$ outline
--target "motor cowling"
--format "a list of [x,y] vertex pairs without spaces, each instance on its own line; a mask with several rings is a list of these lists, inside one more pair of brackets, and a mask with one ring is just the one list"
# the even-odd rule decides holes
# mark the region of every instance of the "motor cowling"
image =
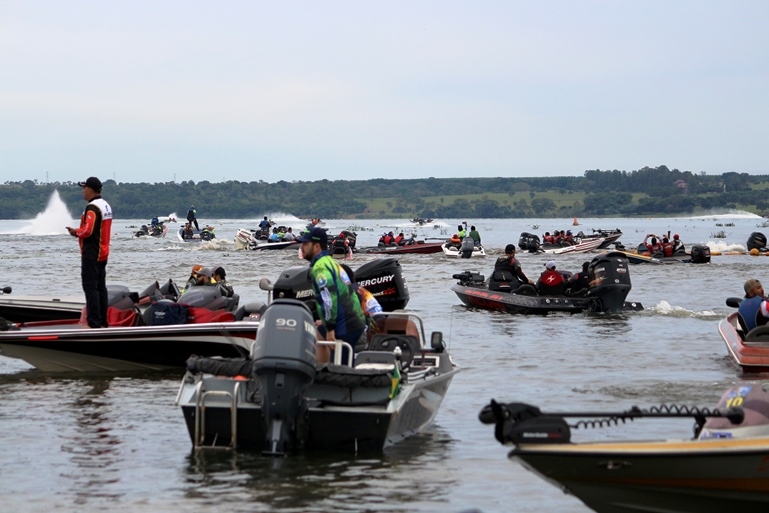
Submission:
[[622,311],[625,299],[632,288],[631,283],[628,261],[624,254],[617,252],[610,252],[599,255],[592,260],[588,268],[588,276],[589,282],[588,297],[593,297],[597,299],[594,310],[603,312],[614,313]]
[[767,238],[763,233],[759,232],[752,232],[747,241],[747,247],[748,251],[754,249],[758,249],[759,251],[766,250],[767,242]]
[[541,242],[539,236],[535,234],[532,234],[527,232],[523,232],[520,236],[518,241],[520,249],[534,252],[538,250],[541,246]]
[[693,263],[697,264],[708,263],[711,261],[711,252],[709,247],[705,245],[693,245],[690,251],[692,264]]
[[265,434],[265,455],[283,455],[292,450],[301,448],[306,438],[306,415],[308,408],[305,392],[316,376],[316,330],[312,315],[307,306],[301,301],[289,299],[279,299],[272,302],[261,317],[259,330],[251,351],[252,377],[259,385]]
[[229,309],[229,303],[221,288],[215,285],[198,285],[189,287],[178,299],[178,302],[188,306],[205,308],[211,310]]
[[470,237],[465,237],[462,241],[460,248],[460,253],[462,258],[470,258],[474,249],[475,245],[474,244],[474,240]]
[[405,308],[410,298],[408,287],[400,266],[398,259],[390,257],[378,259],[360,266],[355,272],[355,280],[362,287],[366,288],[378,301],[384,311],[388,312]]

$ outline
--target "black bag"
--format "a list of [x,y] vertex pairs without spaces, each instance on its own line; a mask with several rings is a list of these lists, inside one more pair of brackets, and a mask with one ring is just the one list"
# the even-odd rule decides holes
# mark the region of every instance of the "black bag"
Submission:
[[146,325],[152,326],[186,324],[188,316],[188,307],[181,304],[169,301],[159,301],[149,306],[142,316]]

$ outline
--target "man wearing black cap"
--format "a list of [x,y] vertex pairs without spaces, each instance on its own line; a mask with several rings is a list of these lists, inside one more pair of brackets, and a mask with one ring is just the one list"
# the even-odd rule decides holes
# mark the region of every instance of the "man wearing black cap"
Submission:
[[234,290],[232,286],[226,279],[226,272],[222,266],[216,268],[213,272],[213,278],[218,286],[219,285],[226,293],[226,297],[233,297],[234,294]]
[[[327,250],[328,240],[326,230],[316,226],[307,233],[303,233],[297,240],[302,243],[301,250],[304,258],[310,261],[310,271],[313,289],[316,297],[316,308],[322,324],[318,329],[327,341],[341,340],[350,343],[353,349],[364,334],[366,322],[360,303],[356,296],[349,276],[330,255]],[[328,354],[318,350],[319,361],[327,360]],[[346,356],[343,352],[342,361],[346,361]]]
[[113,216],[110,205],[101,197],[102,183],[97,177],[89,177],[86,181],[77,183],[83,190],[83,197],[88,203],[82,215],[79,228],[66,227],[67,231],[73,236],[78,238],[81,250],[81,279],[86,301],[87,322],[90,328],[104,328],[108,327],[107,317],[108,295],[106,284],[106,268],[110,246],[111,227]]

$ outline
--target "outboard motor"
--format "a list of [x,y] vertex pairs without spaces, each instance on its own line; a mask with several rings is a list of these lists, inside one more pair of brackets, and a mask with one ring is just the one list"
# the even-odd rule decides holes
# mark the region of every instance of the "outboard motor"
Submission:
[[531,252],[535,252],[539,251],[541,244],[540,239],[538,235],[532,234],[527,232],[523,232],[520,236],[518,242],[519,246],[522,250],[526,250]]
[[591,262],[588,268],[589,287],[587,297],[596,298],[597,304],[592,305],[594,311],[613,313],[620,312],[623,308],[624,302],[631,288],[631,283],[627,257],[619,252],[610,252],[596,256]]
[[293,449],[301,448],[306,438],[306,415],[308,408],[305,392],[316,376],[316,332],[312,314],[302,301],[287,299],[277,299],[269,306],[260,320],[260,327],[251,351],[252,377],[259,385],[265,434],[265,455],[281,456]]
[[272,293],[274,299],[298,299],[306,303],[312,312],[315,310],[315,297],[310,278],[310,269],[308,265],[291,267],[281,272],[273,287]]
[[111,284],[107,286],[108,296],[108,306],[120,310],[127,310],[133,308],[139,297],[138,293],[130,291],[127,286]]
[[747,247],[748,251],[755,249],[762,251],[766,251],[767,242],[767,238],[763,233],[759,232],[752,232],[747,241]]
[[389,312],[405,308],[410,298],[408,287],[402,273],[402,269],[397,258],[388,257],[378,259],[360,266],[355,272],[355,280],[362,287],[366,288],[379,302],[385,312]]
[[470,237],[465,237],[462,241],[460,248],[461,258],[471,258],[474,248],[474,240]]
[[227,310],[231,310],[231,304],[227,301],[228,299],[223,293],[222,289],[218,286],[212,285],[199,285],[190,287],[179,297],[178,302],[192,307],[201,307],[210,310],[219,310],[223,309]]
[[708,263],[711,261],[711,252],[709,247],[705,245],[693,245],[690,252],[691,256],[691,262],[695,264],[699,264]]

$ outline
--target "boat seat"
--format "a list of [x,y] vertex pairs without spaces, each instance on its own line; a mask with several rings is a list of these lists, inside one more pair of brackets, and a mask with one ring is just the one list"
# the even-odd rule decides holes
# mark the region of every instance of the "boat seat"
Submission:
[[744,339],[746,334],[749,332],[745,321],[742,315],[741,315],[738,311],[737,316],[738,323],[742,331],[742,338]]
[[235,316],[233,312],[221,310],[211,310],[200,307],[188,307],[188,323],[192,323],[196,324],[203,323],[231,322],[235,322]]
[[565,282],[563,282],[554,286],[549,286],[542,284],[539,285],[539,294],[543,296],[563,296],[565,292]]
[[354,368],[392,368],[396,361],[394,353],[390,352],[376,351],[362,351],[355,355]]
[[110,327],[129,327],[138,325],[141,318],[135,309],[129,309],[123,310],[111,307],[108,307],[107,314],[107,322]]
[[763,326],[759,326],[750,331],[746,334],[744,339],[746,344],[750,345],[750,343],[760,343],[764,344],[769,343],[769,325],[765,325]]

